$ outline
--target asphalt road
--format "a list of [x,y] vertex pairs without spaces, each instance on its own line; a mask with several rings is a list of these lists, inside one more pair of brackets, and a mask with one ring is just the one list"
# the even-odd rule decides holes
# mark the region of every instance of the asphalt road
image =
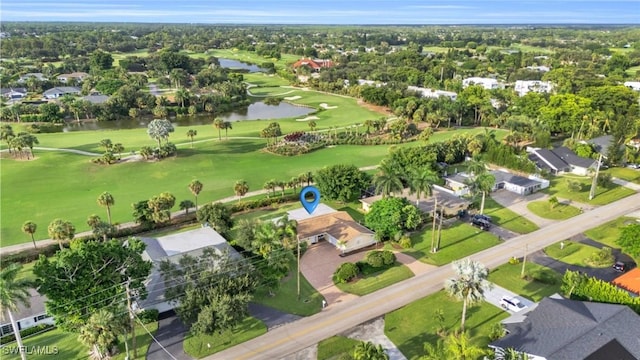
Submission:
[[[205,358],[209,360],[218,359],[279,359],[287,355],[315,344],[319,341],[349,329],[354,326],[382,315],[442,289],[444,280],[454,275],[450,266],[443,266],[426,273],[396,284],[355,300],[334,305],[325,311],[298,321],[281,326],[261,336]],[[635,194],[611,204],[594,209],[567,220],[550,225],[534,232],[513,238],[504,243],[475,254],[471,258],[482,263],[489,268],[494,268],[506,262],[513,256],[523,256],[526,247],[528,252],[537,251],[553,243],[569,238],[582,232],[587,228],[594,227],[615,219],[628,213],[640,209],[640,194]]]

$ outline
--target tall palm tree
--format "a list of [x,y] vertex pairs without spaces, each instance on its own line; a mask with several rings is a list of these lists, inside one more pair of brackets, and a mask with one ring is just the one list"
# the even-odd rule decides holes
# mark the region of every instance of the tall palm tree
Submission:
[[456,261],[452,263],[456,276],[445,281],[445,289],[449,295],[453,296],[463,301],[463,307],[461,319],[461,331],[464,331],[467,307],[476,303],[484,299],[484,290],[488,283],[486,279],[488,275],[488,269],[481,263],[467,259]]
[[253,251],[259,254],[266,259],[273,250],[281,245],[280,239],[278,234],[278,230],[275,224],[270,221],[268,221],[261,224],[257,230],[252,244]]
[[186,134],[190,139],[191,143],[191,148],[193,148],[193,139],[197,134],[197,130],[193,129],[189,129]]
[[198,209],[198,196],[201,191],[202,191],[203,185],[203,184],[196,179],[192,181],[191,182],[188,186],[189,189],[194,196],[195,198],[195,204],[196,212]]
[[479,160],[476,159],[469,161],[467,167],[467,171],[470,175],[472,177],[476,177],[487,172],[486,164]]
[[113,197],[110,193],[105,191],[97,198],[97,203],[101,206],[106,207],[107,211],[108,218],[109,224],[112,224],[112,221],[110,209],[115,203],[115,201]]
[[299,175],[298,177],[301,184],[307,183],[307,186],[309,186],[312,181],[313,183],[313,173],[311,172],[307,172]]
[[373,183],[374,184],[376,193],[382,193],[382,197],[386,197],[393,193],[402,191],[403,187],[402,181],[399,173],[392,167],[390,163],[383,161],[378,168],[378,173],[374,176]]
[[471,344],[468,334],[465,332],[458,333],[460,334],[454,333],[450,334],[445,341],[445,347],[446,359],[455,360],[474,360],[488,354],[487,350]]
[[228,121],[224,121],[223,123],[223,127],[225,130],[225,137],[227,141],[228,139],[228,130],[231,129],[232,129],[232,122]]
[[297,236],[297,221],[289,218],[286,214],[277,221],[278,233],[283,247],[287,249],[292,249],[296,246]]
[[120,321],[118,321],[112,312],[105,308],[104,307],[91,315],[85,325],[80,328],[80,334],[78,338],[81,342],[93,349],[93,356],[98,359],[101,359],[109,355],[110,349],[117,340],[118,329]]
[[424,346],[425,355],[421,356],[421,360],[438,360],[447,359],[446,354],[445,343],[443,339],[438,339],[435,345],[430,343],[425,343]]
[[415,193],[417,198],[416,202],[416,206],[419,205],[419,202],[423,194],[424,195],[431,196],[434,182],[435,184],[438,180],[438,176],[431,168],[426,168],[422,169],[414,168],[409,173],[409,177],[408,181],[409,183],[410,195]]
[[243,196],[248,192],[249,188],[249,187],[248,183],[244,180],[237,180],[234,186],[234,191],[236,196],[242,197]]
[[13,316],[13,312],[17,311],[19,302],[28,308],[30,296],[28,289],[32,287],[31,282],[25,279],[16,279],[21,267],[18,263],[12,263],[0,270],[0,306],[4,311],[0,314],[0,318],[4,319],[4,315],[8,315],[10,321],[15,335],[17,344],[22,360],[26,360],[26,356],[17,323]]
[[371,342],[361,342],[356,345],[353,352],[353,356],[354,360],[389,360],[389,356],[382,347],[380,344],[376,345]]
[[481,193],[482,195],[480,211],[480,214],[483,214],[485,203],[486,193],[491,191],[495,184],[496,179],[493,174],[487,173],[483,173],[471,179],[469,183],[470,188],[473,193]]
[[221,142],[221,130],[225,127],[224,122],[223,120],[219,118],[215,118],[213,122],[213,126],[218,129],[219,135],[219,139]]
[[264,189],[268,191],[269,192],[273,192],[274,197],[275,195],[275,190],[277,186],[277,182],[275,179],[271,179],[264,184]]
[[48,233],[51,238],[58,241],[60,250],[63,250],[62,241],[65,240],[73,240],[75,233],[75,228],[71,222],[65,220],[59,219],[55,219],[49,224],[48,229]]
[[34,233],[36,232],[37,228],[37,224],[30,220],[25,222],[22,226],[22,231],[25,233],[30,235],[35,249],[37,246],[34,237]]

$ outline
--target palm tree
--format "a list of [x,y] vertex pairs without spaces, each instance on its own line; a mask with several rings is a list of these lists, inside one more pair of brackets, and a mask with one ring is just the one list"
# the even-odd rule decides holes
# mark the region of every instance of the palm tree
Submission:
[[446,359],[455,360],[474,360],[479,358],[484,355],[487,355],[488,351],[482,348],[470,344],[470,340],[468,335],[465,331],[459,334],[453,333],[448,336],[445,341],[445,347]]
[[318,124],[314,121],[312,120],[308,122],[308,125],[312,133],[314,131],[317,125]]
[[103,192],[97,199],[97,203],[101,206],[106,207],[107,211],[108,218],[109,224],[112,224],[112,220],[111,216],[110,207],[114,205],[115,201],[112,195],[108,192]]
[[194,196],[195,198],[195,204],[196,212],[198,209],[198,201],[197,201],[199,193],[200,193],[203,187],[203,184],[196,179],[191,182],[188,186],[189,189]]
[[236,196],[242,197],[243,196],[249,191],[249,187],[248,183],[244,180],[239,180],[235,183],[234,187],[234,191]]
[[294,190],[294,194],[295,192],[296,194],[297,188],[300,184],[300,180],[299,178],[294,176],[290,180],[286,185]]
[[496,356],[497,354],[496,359],[507,360],[527,360],[531,359],[531,357],[525,353],[517,351],[516,349],[509,347],[511,348],[502,349],[498,350]]
[[382,347],[380,344],[376,345],[371,342],[361,342],[356,345],[353,352],[353,356],[354,360],[389,360],[389,356]]
[[189,129],[186,134],[190,139],[191,143],[191,148],[193,148],[193,139],[197,134],[197,130],[193,129]]
[[185,215],[187,215],[190,208],[194,207],[196,205],[190,200],[184,200],[180,202],[179,207],[181,210],[185,210]]
[[30,235],[35,249],[37,246],[34,237],[34,233],[36,232],[37,228],[37,224],[30,220],[25,222],[22,226],[22,231],[25,233]]
[[20,265],[16,263],[12,263],[0,270],[0,306],[4,311],[0,314],[0,318],[4,319],[5,311],[8,316],[16,338],[17,345],[21,355],[22,360],[26,360],[26,356],[17,323],[13,316],[13,312],[17,311],[19,302],[28,308],[30,296],[28,289],[32,287],[31,282],[25,279],[17,279],[17,276],[21,269]]
[[184,88],[179,88],[175,93],[175,101],[180,104],[181,108],[185,108],[185,101],[189,99],[190,95],[188,90]]
[[275,179],[271,179],[264,184],[264,189],[268,191],[269,192],[273,192],[274,197],[275,195],[275,189],[277,186],[277,182]]
[[280,188],[281,188],[281,196],[283,196],[285,195],[286,185],[287,187],[287,182],[283,181],[276,181],[276,186]]
[[447,359],[446,354],[445,343],[443,339],[438,339],[435,345],[429,343],[425,343],[424,346],[425,355],[421,357],[421,360],[436,360]]
[[59,219],[55,219],[49,224],[48,229],[48,233],[51,238],[58,241],[60,250],[63,250],[62,241],[65,240],[73,240],[75,233],[75,228],[71,222],[65,220]]
[[410,171],[408,180],[409,184],[410,194],[414,194],[415,192],[417,198],[416,202],[416,206],[418,206],[422,195],[425,194],[431,196],[434,182],[435,184],[438,180],[438,176],[433,170],[429,168],[425,168],[421,170],[417,168],[415,168]]
[[101,359],[109,355],[110,349],[117,340],[117,336],[121,321],[118,321],[112,312],[105,308],[104,307],[91,315],[85,325],[80,328],[80,334],[78,338],[81,342],[93,349],[93,358]]
[[286,214],[279,219],[278,218],[277,224],[278,234],[281,241],[283,247],[287,249],[292,249],[296,246],[297,236],[297,228],[298,224],[296,220],[288,218],[290,217]]
[[227,141],[228,139],[228,130],[231,129],[232,129],[232,122],[228,121],[224,121],[223,126],[223,127],[225,130],[225,137]]
[[488,283],[486,279],[488,275],[488,271],[486,267],[478,262],[467,259],[456,261],[452,263],[456,276],[445,281],[445,289],[449,295],[463,301],[463,307],[461,319],[461,331],[464,331],[464,326],[466,318],[467,307],[476,303],[484,299],[484,290]]
[[487,172],[486,164],[483,162],[475,159],[470,161],[469,160],[467,167],[467,171],[472,177],[476,177],[482,174]]
[[218,129],[219,135],[219,139],[221,142],[221,129],[223,129],[225,125],[223,124],[225,123],[222,119],[218,118],[215,118],[213,122],[213,126]]
[[381,193],[384,198],[393,193],[402,191],[403,187],[402,181],[399,173],[393,168],[389,162],[383,161],[378,168],[378,173],[374,176],[373,183],[374,184],[376,193]]
[[267,258],[269,255],[276,247],[281,246],[280,238],[278,232],[277,226],[271,221],[267,221],[262,223],[256,231],[254,239],[251,245],[253,251],[259,254],[265,258]]
[[311,172],[305,172],[307,173],[303,173],[298,176],[299,182],[302,184],[306,182],[308,187],[312,181],[313,183],[313,173]]
[[471,179],[469,184],[471,189],[473,193],[481,193],[482,197],[480,210],[480,214],[483,214],[485,203],[486,193],[491,191],[495,184],[495,177],[491,174],[486,173],[476,176]]

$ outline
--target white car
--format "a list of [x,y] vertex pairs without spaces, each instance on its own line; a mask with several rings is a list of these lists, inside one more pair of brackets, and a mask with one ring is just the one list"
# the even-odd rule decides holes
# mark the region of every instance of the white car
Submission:
[[500,305],[506,310],[508,310],[514,312],[518,312],[526,308],[527,306],[521,303],[517,298],[513,297],[508,297],[504,296],[506,297],[502,297],[500,301]]

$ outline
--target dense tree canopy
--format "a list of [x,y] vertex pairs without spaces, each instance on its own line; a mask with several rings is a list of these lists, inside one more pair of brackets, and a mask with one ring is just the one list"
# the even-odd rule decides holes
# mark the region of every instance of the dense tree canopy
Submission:
[[321,169],[315,174],[314,178],[315,182],[323,197],[332,200],[337,200],[342,202],[346,202],[354,200],[360,196],[361,192],[369,187],[371,180],[369,175],[361,171],[355,165],[346,165],[338,164]]
[[370,210],[365,217],[365,222],[366,226],[374,231],[379,239],[389,239],[396,235],[397,233],[416,229],[422,222],[422,216],[418,208],[411,204],[404,198],[384,198],[373,203]]

